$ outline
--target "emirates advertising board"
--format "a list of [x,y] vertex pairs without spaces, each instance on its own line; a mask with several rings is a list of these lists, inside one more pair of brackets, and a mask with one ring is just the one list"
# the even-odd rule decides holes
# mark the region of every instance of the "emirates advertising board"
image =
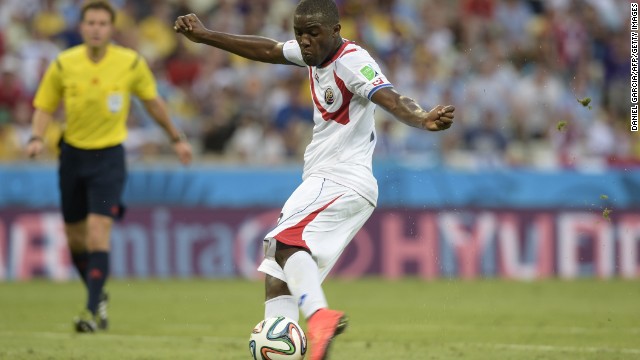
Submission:
[[[333,271],[332,276],[350,278],[376,276],[391,279],[414,277],[426,279],[451,278],[504,278],[525,280],[551,278],[640,278],[640,213],[631,211],[621,211],[604,214],[596,211],[564,210],[497,210],[467,209],[431,210],[378,208],[346,249]],[[259,279],[262,275],[255,270],[262,258],[262,238],[274,225],[279,215],[279,209],[261,208],[228,209],[188,207],[147,207],[130,209],[124,221],[115,224],[112,236],[111,272],[114,277],[125,278],[238,278]],[[1,209],[0,214],[0,281],[15,281],[43,278],[65,281],[76,277],[67,248],[61,216],[57,210]]]

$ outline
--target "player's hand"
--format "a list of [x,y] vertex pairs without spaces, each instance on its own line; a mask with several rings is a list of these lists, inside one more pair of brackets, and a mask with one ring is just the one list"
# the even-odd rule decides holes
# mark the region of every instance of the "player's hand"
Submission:
[[26,155],[30,158],[34,158],[41,154],[44,148],[44,144],[42,139],[38,138],[32,138],[27,144],[25,150]]
[[432,131],[436,131],[445,130],[449,128],[453,123],[455,107],[451,105],[443,106],[444,105],[439,105],[430,110],[425,121],[425,129]]
[[204,26],[200,20],[195,14],[192,13],[187,15],[177,17],[173,27],[175,32],[181,33],[190,40],[194,42],[199,42],[203,35],[207,30]]
[[178,157],[180,162],[184,165],[189,165],[192,160],[192,148],[190,144],[186,140],[182,140],[174,143],[173,146],[174,150]]

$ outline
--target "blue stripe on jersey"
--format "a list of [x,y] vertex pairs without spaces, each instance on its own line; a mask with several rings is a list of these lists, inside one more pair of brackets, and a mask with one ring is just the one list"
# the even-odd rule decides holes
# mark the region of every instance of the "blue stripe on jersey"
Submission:
[[389,87],[393,87],[393,85],[391,84],[385,83],[387,84],[382,84],[377,86],[372,89],[368,95],[368,99],[370,100],[373,94],[379,90],[383,88]]

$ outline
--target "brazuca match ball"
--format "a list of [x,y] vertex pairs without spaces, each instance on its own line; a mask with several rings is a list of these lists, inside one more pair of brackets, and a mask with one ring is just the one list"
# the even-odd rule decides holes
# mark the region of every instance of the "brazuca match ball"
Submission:
[[287,317],[279,316],[260,321],[254,328],[250,337],[249,344],[249,349],[254,360],[300,360],[304,358],[307,350],[307,342],[305,334],[297,322]]

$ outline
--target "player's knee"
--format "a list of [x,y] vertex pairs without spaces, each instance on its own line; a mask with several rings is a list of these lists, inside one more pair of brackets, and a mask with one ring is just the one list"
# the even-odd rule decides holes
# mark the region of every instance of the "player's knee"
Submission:
[[89,251],[108,251],[109,248],[111,228],[113,220],[110,217],[99,215],[90,214],[87,224],[87,246]]
[[291,295],[287,283],[273,276],[267,275],[265,278],[265,300],[273,299],[279,296],[286,295]]
[[276,247],[275,256],[275,260],[280,266],[283,270],[286,263],[287,259],[295,253],[299,251],[304,251],[310,253],[308,249],[300,247],[288,245],[278,241]]
[[73,223],[65,223],[65,233],[67,238],[67,242],[71,251],[76,252],[85,251],[87,247],[87,233],[86,222],[85,220]]

